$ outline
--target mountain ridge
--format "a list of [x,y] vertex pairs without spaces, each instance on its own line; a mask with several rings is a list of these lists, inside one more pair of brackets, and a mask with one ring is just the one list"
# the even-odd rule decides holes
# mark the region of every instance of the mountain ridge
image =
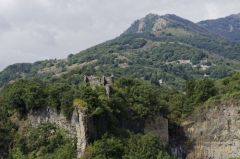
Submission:
[[114,74],[118,77],[123,76],[131,76],[135,78],[139,78],[151,81],[156,84],[161,79],[172,85],[181,83],[181,86],[187,78],[202,78],[210,76],[212,78],[219,78],[230,74],[235,71],[240,70],[238,62],[240,58],[240,44],[233,44],[222,37],[211,33],[197,24],[173,14],[168,14],[161,16],[154,14],[148,14],[145,17],[135,21],[127,30],[118,37],[80,52],[74,55],[70,54],[66,59],[58,60],[50,60],[40,61],[29,64],[17,64],[9,66],[0,73],[0,87],[11,81],[15,81],[16,79],[35,78],[41,79],[46,81],[57,80],[70,80],[70,82],[78,82],[85,74],[89,75],[93,74],[102,75],[102,74],[109,75]]
[[209,20],[202,21],[198,22],[199,25],[204,28],[215,34],[223,37],[227,39],[228,40],[235,42],[239,42],[240,40],[240,13],[236,14],[232,14],[232,15],[217,19]]
[[144,17],[135,21],[123,34],[128,34],[141,33],[148,32],[157,33],[163,31],[168,27],[172,27],[176,26],[181,27],[187,29],[192,29],[198,33],[202,33],[207,31],[195,24],[195,23],[188,20],[180,17],[174,14],[169,14],[161,15],[161,16],[156,14],[150,13]]

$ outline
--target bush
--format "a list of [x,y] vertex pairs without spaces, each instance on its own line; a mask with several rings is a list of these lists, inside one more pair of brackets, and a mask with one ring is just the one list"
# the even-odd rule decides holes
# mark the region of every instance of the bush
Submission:
[[138,158],[145,159],[169,159],[173,158],[169,155],[161,144],[159,138],[151,134],[147,134],[145,135],[135,135],[131,136],[129,140],[128,139],[128,144],[126,148],[125,154],[123,158],[126,159],[140,159]]
[[41,107],[46,106],[46,99],[47,95],[44,89],[44,85],[42,83],[34,81],[28,81],[20,80],[8,86],[5,91],[4,97],[6,101],[8,106],[13,108],[17,110],[21,115],[25,114],[33,109],[36,109]]
[[102,139],[95,142],[94,141],[93,148],[93,154],[92,158],[95,159],[109,159],[107,158],[116,159],[121,159],[124,152],[124,147],[123,143],[120,139],[113,137],[107,138],[106,136],[102,138]]
[[187,82],[186,99],[184,106],[184,112],[187,114],[191,113],[194,109],[194,107],[198,106],[198,105],[203,103],[209,99],[210,98],[216,95],[217,91],[213,81],[208,79],[203,79],[205,80],[191,80]]
[[70,159],[76,157],[75,146],[75,144],[72,139],[68,138],[65,133],[65,132],[61,130],[50,124],[42,124],[36,128],[32,128],[27,134],[21,134],[17,137],[14,149],[12,150],[10,154],[10,158],[15,159],[23,158],[26,159],[43,159],[41,158],[48,159],[57,159],[61,158]]
[[[95,141],[92,146],[88,147],[87,152],[88,159],[109,159],[107,158],[116,159],[168,159],[172,159],[172,158],[161,144],[159,138],[151,134],[147,134],[143,135],[137,134],[139,135],[132,135],[131,134],[129,138],[124,138],[110,137],[105,135],[102,139]],[[85,155],[84,157],[82,158],[87,159]]]

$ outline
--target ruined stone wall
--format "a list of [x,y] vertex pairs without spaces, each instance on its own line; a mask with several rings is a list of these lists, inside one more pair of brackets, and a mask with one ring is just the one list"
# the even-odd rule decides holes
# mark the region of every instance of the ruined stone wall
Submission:
[[111,86],[113,85],[114,81],[114,76],[112,75],[109,77],[104,76],[100,77],[97,77],[92,75],[90,76],[84,76],[84,82],[89,85],[93,87],[98,86],[104,86],[105,88],[106,94],[108,97],[109,99],[111,92]]
[[113,78],[115,77],[113,75],[109,77],[104,76],[100,77],[95,76],[91,75],[92,76],[84,76],[84,82],[88,84],[90,84],[90,86],[104,86],[109,85],[111,86],[113,84],[114,80]]

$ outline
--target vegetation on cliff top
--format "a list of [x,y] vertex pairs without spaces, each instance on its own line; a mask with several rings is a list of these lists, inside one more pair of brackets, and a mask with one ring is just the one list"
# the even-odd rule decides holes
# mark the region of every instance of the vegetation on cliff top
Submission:
[[[127,152],[123,147],[128,147],[129,142],[134,142],[134,136],[139,133],[143,133],[142,127],[137,127],[132,125],[141,125],[147,118],[162,114],[167,117],[172,122],[178,122],[192,114],[193,111],[202,107],[206,101],[211,101],[224,98],[226,96],[237,96],[240,91],[239,85],[240,83],[240,74],[236,73],[229,77],[215,81],[207,79],[199,80],[189,80],[186,85],[185,93],[180,92],[161,86],[154,85],[149,82],[127,78],[121,78],[114,83],[109,100],[105,93],[105,89],[101,87],[96,87],[93,90],[90,86],[82,85],[70,85],[65,83],[57,82],[46,83],[35,80],[20,80],[5,87],[0,94],[0,130],[0,139],[1,153],[7,155],[8,149],[12,150],[12,155],[19,155],[23,152],[16,151],[18,146],[24,146],[21,142],[17,142],[16,134],[18,129],[11,118],[17,111],[23,121],[26,114],[40,108],[48,106],[57,109],[69,118],[74,108],[74,102],[87,108],[89,116],[93,121],[98,133],[90,139],[92,145],[89,147],[92,157],[100,155],[99,152],[106,155],[113,153],[120,153],[127,158],[131,151]],[[158,153],[166,154],[165,150],[161,148]],[[137,152],[133,148],[132,153],[137,153],[141,154],[144,152]],[[110,144],[109,148],[100,146]],[[30,136],[23,136],[24,139]],[[111,147],[116,145],[116,149]],[[162,143],[156,143],[158,145]]]
[[[240,80],[239,72],[225,79],[215,81],[207,79],[199,80],[191,80],[187,82],[185,93],[180,92],[164,87],[154,85],[149,82],[127,78],[123,78],[116,81],[113,86],[109,100],[105,93],[105,89],[101,87],[96,87],[93,90],[90,86],[82,85],[69,85],[65,83],[54,82],[52,83],[46,83],[39,81],[28,81],[20,80],[7,86],[1,91],[0,98],[0,113],[1,117],[0,126],[0,144],[2,153],[7,154],[9,147],[12,155],[27,155],[27,153],[23,154],[17,150],[19,146],[24,146],[24,143],[18,142],[17,132],[18,128],[10,118],[18,112],[23,121],[25,115],[37,109],[48,106],[57,109],[69,118],[74,108],[73,105],[74,101],[87,108],[89,116],[93,121],[97,131],[96,135],[90,138],[91,144],[88,155],[98,156],[100,151],[104,155],[119,153],[127,158],[132,155],[143,154],[148,155],[143,152],[138,152],[138,148],[134,149],[135,144],[145,145],[141,143],[135,143],[134,136],[139,133],[143,133],[143,129],[141,126],[147,118],[151,118],[157,115],[161,114],[167,117],[172,122],[178,122],[192,114],[193,111],[202,107],[206,101],[210,101],[230,94],[239,94],[240,88],[238,88]],[[155,137],[151,137],[150,145],[154,143],[159,151],[156,155],[160,154],[168,156],[163,147],[158,145],[162,143],[155,143]],[[38,154],[39,149],[29,151],[29,153]],[[130,143],[132,151],[125,151],[125,147],[129,147]],[[32,135],[28,136],[22,136],[24,141]],[[41,128],[37,131],[50,131],[47,129],[41,130]],[[45,143],[44,147],[48,147],[50,143]],[[63,151],[65,152],[69,147],[65,147]],[[141,135],[144,140],[140,142],[145,142],[145,137]],[[101,147],[108,146],[110,143],[109,147]],[[135,145],[137,147],[140,145]]]
[[17,133],[15,138],[13,142],[14,146],[12,150],[10,152],[9,158],[12,159],[58,159],[62,158],[67,159],[71,159],[76,158],[76,145],[72,138],[71,140],[64,131],[59,129],[53,125],[49,124],[41,124],[43,125],[39,125],[37,128],[33,128],[26,130],[25,129],[25,133]]

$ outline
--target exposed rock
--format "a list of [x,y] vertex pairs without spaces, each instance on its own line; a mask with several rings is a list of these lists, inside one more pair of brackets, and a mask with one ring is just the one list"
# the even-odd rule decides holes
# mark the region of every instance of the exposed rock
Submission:
[[51,123],[56,125],[60,128],[65,130],[68,131],[70,136],[77,139],[77,157],[80,158],[83,154],[87,145],[87,141],[88,139],[87,132],[92,129],[89,129],[88,131],[88,127],[92,127],[91,126],[87,118],[86,110],[84,108],[76,107],[73,113],[71,120],[67,120],[65,116],[61,113],[59,113],[54,109],[47,108],[38,110],[31,113],[27,115],[27,120],[31,126],[35,127],[42,123]]
[[144,20],[140,20],[139,23],[138,29],[137,33],[143,33],[146,27],[146,22],[145,24]]
[[191,123],[184,125],[186,135],[192,143],[192,145],[188,145],[189,147],[187,148],[189,152],[186,158],[189,159],[228,159],[234,157],[240,157],[240,107],[239,103],[235,102],[229,102],[216,107],[212,108],[201,118],[196,120]]
[[[184,123],[182,126],[184,132],[187,139],[183,142],[169,138],[168,125],[168,120],[161,116],[147,119],[144,125],[144,133],[151,132],[159,135],[161,141],[164,145],[168,145],[169,140],[172,140],[169,147],[174,156],[180,159],[226,159],[240,156],[240,104],[237,102],[229,102],[212,108],[207,111],[203,115]],[[67,120],[63,114],[57,112],[56,110],[47,108],[30,113],[27,118],[30,125],[37,126],[41,123],[49,122],[50,123],[55,124],[59,127],[68,131],[70,136],[77,139],[77,154],[79,159],[83,154],[88,142],[88,138],[94,130],[87,116],[85,108],[76,107],[73,113],[71,120]],[[183,140],[184,136],[180,136],[181,140]]]
[[83,155],[87,145],[87,139],[88,121],[87,117],[86,110],[82,108],[77,108],[73,113],[72,119],[71,123],[76,125],[75,126],[77,139],[77,157],[79,158]]
[[152,32],[157,35],[159,35],[167,26],[169,22],[166,20],[162,18],[159,18],[155,23],[152,29]]

